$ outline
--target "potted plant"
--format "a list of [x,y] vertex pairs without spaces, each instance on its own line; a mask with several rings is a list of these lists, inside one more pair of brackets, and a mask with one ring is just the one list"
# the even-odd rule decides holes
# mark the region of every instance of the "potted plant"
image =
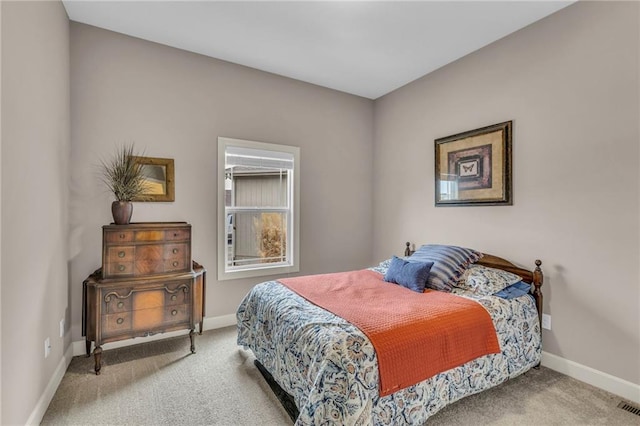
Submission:
[[115,224],[122,225],[129,224],[131,219],[133,208],[132,199],[139,198],[145,193],[146,185],[140,168],[135,159],[134,144],[125,144],[118,148],[114,156],[108,161],[101,160],[102,172],[102,180],[115,197],[115,201],[112,204],[112,213]]

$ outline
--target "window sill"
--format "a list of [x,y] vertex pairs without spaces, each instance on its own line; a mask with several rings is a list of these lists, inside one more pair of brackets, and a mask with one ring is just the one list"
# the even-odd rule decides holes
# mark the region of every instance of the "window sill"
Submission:
[[294,265],[282,266],[278,266],[237,270],[226,272],[224,270],[224,265],[219,265],[218,272],[218,280],[220,281],[267,276],[276,275],[284,275],[299,272],[299,265],[295,264]]

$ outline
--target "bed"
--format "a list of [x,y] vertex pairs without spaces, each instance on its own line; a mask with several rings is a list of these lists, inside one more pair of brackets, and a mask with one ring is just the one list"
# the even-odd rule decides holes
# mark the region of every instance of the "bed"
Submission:
[[[450,289],[448,296],[468,301],[483,308],[494,327],[499,349],[440,372],[418,382],[391,392],[382,392],[382,364],[378,364],[377,352],[368,334],[345,319],[311,302],[284,284],[285,280],[264,282],[255,286],[244,299],[237,310],[238,344],[255,355],[256,364],[268,381],[276,381],[281,401],[297,425],[335,424],[344,425],[373,425],[424,424],[429,417],[444,407],[462,398],[496,386],[539,365],[541,354],[541,319],[543,274],[538,259],[534,271],[523,269],[500,257],[476,252],[478,257],[458,267],[455,278],[457,283],[471,282],[469,272],[496,270],[517,275],[527,286],[526,293],[510,298],[472,291],[464,285]],[[395,257],[361,273],[386,277]],[[313,277],[313,287],[321,288],[326,280],[338,274],[325,274]],[[407,246],[404,263],[420,260]],[[427,290],[430,294],[441,295],[440,291]],[[432,269],[430,277],[436,274]]]

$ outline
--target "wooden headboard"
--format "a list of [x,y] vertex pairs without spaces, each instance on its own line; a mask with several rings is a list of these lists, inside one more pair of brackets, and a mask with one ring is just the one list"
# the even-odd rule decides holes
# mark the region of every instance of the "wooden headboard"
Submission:
[[[543,273],[541,269],[541,260],[535,260],[535,269],[531,271],[517,266],[511,262],[503,258],[494,255],[483,253],[483,257],[475,263],[477,264],[506,271],[513,273],[522,277],[524,281],[533,285],[532,294],[535,300],[541,327],[542,325],[543,297],[541,290],[543,283]],[[411,250],[411,243],[406,241],[405,256],[413,254],[414,250]]]

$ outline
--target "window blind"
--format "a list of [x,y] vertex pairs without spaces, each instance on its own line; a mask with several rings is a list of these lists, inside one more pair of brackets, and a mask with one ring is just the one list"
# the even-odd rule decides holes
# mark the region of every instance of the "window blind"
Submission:
[[293,170],[294,159],[293,155],[286,153],[240,147],[235,147],[227,146],[225,154],[225,164],[227,168],[235,166],[262,168],[289,170]]

